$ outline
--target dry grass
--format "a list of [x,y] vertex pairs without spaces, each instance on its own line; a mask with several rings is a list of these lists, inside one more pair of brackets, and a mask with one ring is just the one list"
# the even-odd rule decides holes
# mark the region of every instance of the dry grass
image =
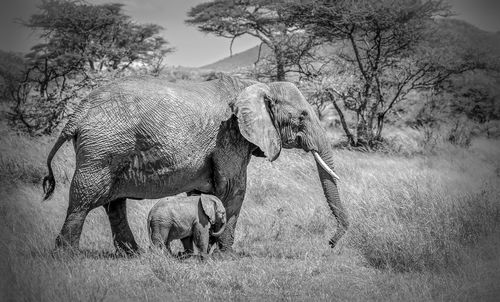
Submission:
[[[351,216],[352,228],[334,251],[326,244],[336,225],[326,207],[312,157],[298,150],[285,150],[276,162],[270,163],[256,158],[250,163],[247,194],[238,225],[234,248],[239,253],[235,258],[210,260],[203,262],[192,259],[180,261],[149,252],[131,259],[114,257],[110,228],[103,209],[93,210],[86,221],[81,242],[82,253],[53,255],[53,244],[65,216],[70,175],[73,171],[74,157],[71,144],[66,144],[55,159],[58,186],[52,200],[43,203],[39,181],[45,173],[45,158],[54,139],[32,139],[17,136],[4,129],[0,140],[0,250],[1,288],[8,300],[39,301],[96,301],[135,300],[145,301],[200,300],[330,301],[335,300],[494,300],[500,292],[500,252],[500,187],[499,141],[476,140],[468,150],[452,147],[440,149],[439,155],[409,157],[336,151],[338,173],[342,176],[341,194]],[[147,213],[155,201],[129,201],[128,206],[130,223],[137,240],[143,248],[148,246],[145,224]]]

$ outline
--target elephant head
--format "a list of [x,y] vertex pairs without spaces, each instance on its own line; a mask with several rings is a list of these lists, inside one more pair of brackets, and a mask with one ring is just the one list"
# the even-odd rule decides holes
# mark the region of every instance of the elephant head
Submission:
[[241,134],[249,141],[259,148],[258,152],[253,154],[261,154],[272,161],[278,157],[282,148],[299,148],[312,153],[317,164],[319,176],[325,196],[331,211],[339,223],[337,230],[329,242],[332,248],[345,233],[349,225],[347,216],[339,197],[337,183],[339,178],[334,171],[332,150],[325,133],[313,109],[295,85],[288,82],[275,82],[268,85],[259,83],[247,87],[241,92],[232,105],[233,111],[237,118]]
[[[212,195],[201,194],[200,198],[200,202],[203,210],[209,221],[212,227],[210,229],[210,235],[214,237],[218,237],[224,232],[226,224],[226,212],[224,207],[220,199]],[[214,229],[218,229],[217,231],[213,232]]]

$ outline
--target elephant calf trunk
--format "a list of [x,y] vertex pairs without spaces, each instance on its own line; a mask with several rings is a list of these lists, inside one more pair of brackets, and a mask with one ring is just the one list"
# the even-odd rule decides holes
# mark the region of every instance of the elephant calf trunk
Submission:
[[226,223],[224,223],[219,230],[220,231],[215,232],[211,232],[211,236],[216,237],[217,237],[217,238],[221,236],[221,235],[224,231],[226,226]]

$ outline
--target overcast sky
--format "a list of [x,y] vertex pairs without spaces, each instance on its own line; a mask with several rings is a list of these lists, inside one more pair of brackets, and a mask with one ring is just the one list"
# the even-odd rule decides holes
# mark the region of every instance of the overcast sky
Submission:
[[[155,23],[165,27],[163,35],[177,51],[167,57],[167,65],[197,67],[214,62],[229,55],[229,40],[211,35],[206,35],[199,32],[193,27],[185,25],[186,13],[192,7],[207,0],[87,0],[91,3],[117,2],[125,4],[124,11],[140,23]],[[41,0],[0,0],[0,49],[5,50],[26,52],[37,40],[37,35],[15,21],[19,19],[27,20],[31,14],[37,12],[37,4]],[[500,31],[500,0],[449,0],[458,18],[463,19],[484,30],[495,32]],[[236,40],[233,46],[234,53],[240,52],[258,44],[257,39],[249,37],[243,37]]]

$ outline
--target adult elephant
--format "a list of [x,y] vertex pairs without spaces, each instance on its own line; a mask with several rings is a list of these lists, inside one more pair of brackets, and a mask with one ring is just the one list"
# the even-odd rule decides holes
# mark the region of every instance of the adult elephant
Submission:
[[323,130],[313,110],[295,85],[287,82],[277,82],[266,84],[224,76],[218,79],[200,83],[173,84],[154,77],[128,78],[96,89],[83,100],[65,126],[48,156],[47,163],[49,174],[44,179],[43,184],[46,200],[53,192],[55,185],[51,162],[56,152],[65,141],[72,139],[76,155],[76,167],[70,188],[67,216],[61,231],[56,240],[56,247],[67,246],[77,248],[85,218],[92,209],[103,205],[108,215],[116,248],[130,252],[138,250],[138,246],[129,227],[126,214],[126,199],[153,199],[193,191],[214,194],[222,200],[227,212],[226,228],[218,243],[221,250],[228,250],[233,245],[235,228],[246,190],[247,166],[252,155],[266,157],[272,162],[278,157],[282,148],[300,148],[312,152],[316,161],[320,180],[329,206],[340,225],[329,242],[332,248],[348,229],[348,220],[339,197],[333,165],[332,152]]

